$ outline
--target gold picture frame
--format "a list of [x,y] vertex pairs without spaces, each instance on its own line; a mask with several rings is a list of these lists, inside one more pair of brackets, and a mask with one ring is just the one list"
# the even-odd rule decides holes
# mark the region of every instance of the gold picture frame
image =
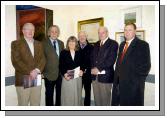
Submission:
[[98,35],[98,29],[100,26],[104,26],[104,18],[102,17],[100,18],[90,19],[86,20],[78,21],[78,32],[83,31],[85,31],[87,33],[88,37],[87,39],[89,43],[94,43],[98,41],[99,40]]
[[[125,40],[124,37],[124,32],[116,32],[115,35],[115,39],[120,45],[121,43],[122,42]],[[137,30],[136,33],[136,35],[139,39],[144,40],[145,40],[145,30]]]

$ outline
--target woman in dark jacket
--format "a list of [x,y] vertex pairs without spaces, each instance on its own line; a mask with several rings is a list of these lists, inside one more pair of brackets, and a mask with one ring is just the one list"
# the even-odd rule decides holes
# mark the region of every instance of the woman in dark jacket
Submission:
[[[82,97],[82,78],[81,76],[83,75],[82,66],[82,60],[80,54],[78,50],[78,43],[76,37],[72,36],[70,36],[67,41],[66,49],[61,52],[60,55],[60,70],[61,74],[63,77],[62,83],[61,96],[61,105],[64,106],[77,106],[81,105]],[[72,70],[77,68],[78,67],[80,68],[79,73],[79,77],[75,78],[74,78]],[[72,72],[69,72],[70,71]]]

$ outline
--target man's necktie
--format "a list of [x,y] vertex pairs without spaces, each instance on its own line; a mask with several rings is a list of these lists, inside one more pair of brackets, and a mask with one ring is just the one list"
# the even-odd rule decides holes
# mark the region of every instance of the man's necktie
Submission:
[[100,42],[100,47],[103,46],[103,41]]
[[122,63],[124,56],[128,48],[128,41],[127,43],[126,41],[125,46],[120,58],[120,63]]
[[53,41],[53,46],[56,51],[56,41]]
[[82,50],[85,46],[85,44],[81,44],[81,48]]

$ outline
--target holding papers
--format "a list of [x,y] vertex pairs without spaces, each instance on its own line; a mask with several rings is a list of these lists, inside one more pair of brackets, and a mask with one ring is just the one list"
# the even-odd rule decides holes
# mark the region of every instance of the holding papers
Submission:
[[100,71],[102,72],[98,72],[98,74],[106,74],[105,70]]
[[72,70],[68,70],[67,72],[69,78],[70,76],[70,79],[75,79],[79,77],[80,69],[80,67],[78,67]]
[[42,81],[41,74],[38,74],[36,79],[32,79],[30,75],[24,75],[23,78],[23,85],[25,89],[28,88],[38,86],[40,86]]

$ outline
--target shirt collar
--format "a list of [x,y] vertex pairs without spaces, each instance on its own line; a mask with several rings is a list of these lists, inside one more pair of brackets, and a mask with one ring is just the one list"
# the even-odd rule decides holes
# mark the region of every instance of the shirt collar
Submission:
[[54,42],[52,41],[56,41],[57,44],[57,38],[56,40],[54,39],[49,38],[52,43]]
[[126,41],[127,43],[128,41],[128,46],[129,46],[135,37],[130,40]]
[[32,43],[34,42],[34,39],[30,40],[24,37],[24,39],[27,41],[25,42]]
[[103,44],[106,42],[109,37],[107,37],[107,38],[103,40]]

